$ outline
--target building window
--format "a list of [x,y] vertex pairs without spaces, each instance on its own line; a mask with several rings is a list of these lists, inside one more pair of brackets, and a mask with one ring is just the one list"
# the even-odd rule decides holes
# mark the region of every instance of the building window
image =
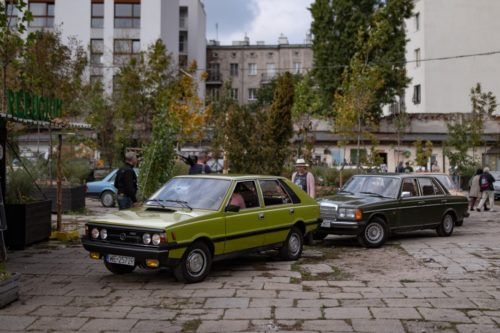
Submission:
[[257,75],[257,67],[256,63],[249,63],[248,66],[248,75]]
[[90,63],[94,65],[101,65],[102,63],[102,58],[104,51],[104,40],[102,39],[91,39],[90,44]]
[[116,3],[114,8],[115,12],[114,25],[115,28],[140,28],[141,7],[140,3]]
[[420,15],[421,14],[417,13],[415,15],[415,30],[418,31],[420,30]]
[[208,81],[219,81],[221,80],[220,69],[220,64],[218,63],[210,63],[208,67]]
[[91,27],[94,28],[103,28],[104,26],[104,5],[103,1],[93,0],[91,6]]
[[188,7],[182,6],[181,5],[179,12],[179,25],[181,29],[187,29],[188,27]]
[[187,43],[188,38],[187,33],[186,31],[180,31],[179,34],[179,53],[184,54],[188,53],[187,52],[187,48],[188,42]]
[[54,12],[55,6],[53,1],[34,2],[30,1],[29,6],[29,10],[32,14],[33,19],[29,24],[30,27],[41,28],[52,28],[54,25]]
[[249,88],[248,91],[248,100],[252,101],[257,100],[257,88]]
[[208,89],[208,96],[209,96],[211,101],[219,101],[219,90],[218,88]]
[[413,103],[416,104],[420,104],[421,100],[421,85],[416,85],[414,86],[413,97]]
[[267,79],[272,79],[274,78],[276,74],[275,65],[274,63],[269,63],[267,64],[266,65],[266,73]]
[[230,66],[230,75],[233,76],[238,76],[239,67],[238,69],[238,63],[231,63]]
[[133,58],[137,56],[140,52],[140,40],[126,39],[114,39],[114,64],[125,64],[129,62]]
[[238,98],[238,89],[236,88],[232,88],[230,91],[230,97],[235,100],[239,99]]
[[420,67],[421,57],[420,53],[420,49],[418,48],[419,49],[415,49],[415,61],[416,67]]
[[18,10],[13,4],[7,4],[7,9],[6,7],[7,13],[7,18],[8,22],[7,22],[9,27],[14,28],[12,27],[16,27],[18,20],[19,11]]
[[300,74],[302,70],[302,66],[300,62],[294,62],[293,65],[293,74]]

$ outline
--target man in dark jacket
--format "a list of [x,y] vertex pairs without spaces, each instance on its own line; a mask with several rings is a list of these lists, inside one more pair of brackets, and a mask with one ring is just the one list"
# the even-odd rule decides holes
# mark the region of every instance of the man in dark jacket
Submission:
[[486,202],[486,200],[489,200],[490,211],[494,212],[494,184],[495,180],[493,176],[489,172],[489,168],[485,167],[482,174],[479,179],[479,185],[481,193],[481,199],[477,207],[476,211],[481,211],[481,209]]
[[209,158],[206,152],[202,152],[198,155],[197,160],[197,162],[190,167],[189,172],[190,175],[199,174],[206,174],[211,173],[211,168],[206,164]]
[[133,152],[127,152],[125,156],[125,162],[123,166],[118,170],[115,180],[114,185],[117,189],[117,197],[118,205],[120,210],[125,209],[132,207],[133,203],[137,202],[136,196],[137,190],[137,177],[134,168],[137,164],[137,155]]

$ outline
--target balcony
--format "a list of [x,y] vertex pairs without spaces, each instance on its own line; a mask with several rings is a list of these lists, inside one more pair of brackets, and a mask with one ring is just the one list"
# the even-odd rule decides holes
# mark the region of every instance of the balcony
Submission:
[[208,77],[206,81],[206,84],[209,85],[222,85],[223,81],[221,72],[217,71],[210,71],[209,69],[208,73]]

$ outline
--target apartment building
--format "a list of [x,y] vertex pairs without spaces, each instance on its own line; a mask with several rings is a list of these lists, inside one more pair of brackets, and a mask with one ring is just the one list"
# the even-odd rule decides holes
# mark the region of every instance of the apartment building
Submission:
[[206,84],[208,98],[217,99],[223,84],[229,81],[231,85],[230,95],[241,104],[246,104],[256,100],[258,89],[264,84],[268,83],[281,73],[288,71],[294,74],[303,74],[312,68],[312,50],[309,43],[301,44],[289,44],[287,39],[284,35],[280,36],[276,45],[266,45],[262,42],[251,45],[248,36],[242,41],[236,41],[231,45],[220,45],[215,41],[210,41],[207,47],[207,55],[208,77]]
[[[29,0],[28,7],[33,15],[33,19],[29,24],[29,30],[44,29],[58,29],[61,33],[64,40],[74,37],[84,45],[88,45],[90,53],[90,64],[89,73],[91,80],[102,80],[109,92],[112,88],[113,76],[121,65],[127,62],[141,51],[146,50],[148,46],[159,38],[163,40],[172,56],[179,66],[184,66],[195,60],[201,69],[206,68],[206,43],[205,34],[206,16],[202,0],[56,0]],[[200,85],[199,90],[200,96],[204,96],[205,85]]]

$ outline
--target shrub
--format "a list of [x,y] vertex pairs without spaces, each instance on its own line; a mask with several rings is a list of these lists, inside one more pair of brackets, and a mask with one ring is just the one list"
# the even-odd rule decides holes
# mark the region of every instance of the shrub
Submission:
[[6,203],[11,204],[21,204],[31,202],[35,200],[31,195],[32,191],[34,187],[33,180],[27,172],[23,169],[18,169],[16,170],[12,170],[7,173],[6,194]]

